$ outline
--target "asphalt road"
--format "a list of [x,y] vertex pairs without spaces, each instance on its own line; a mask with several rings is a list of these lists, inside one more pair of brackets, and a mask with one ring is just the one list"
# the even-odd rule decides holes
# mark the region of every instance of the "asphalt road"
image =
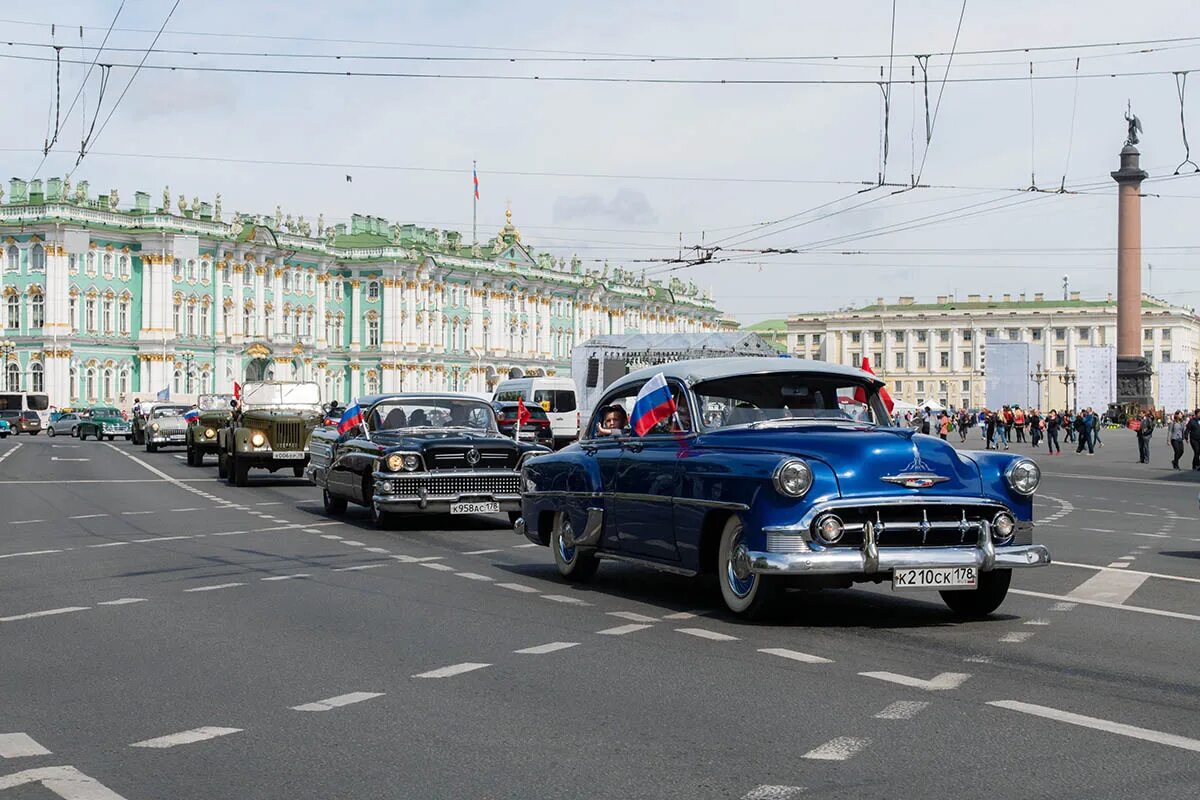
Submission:
[[150,454],[129,445],[22,436],[0,442],[0,800],[189,800],[193,798],[763,798],[812,797],[1066,798],[1189,797],[1200,783],[1200,472],[1169,470],[1166,441],[1156,437],[1153,465],[1138,465],[1132,435],[1110,432],[1097,455],[1037,456],[1046,474],[1037,504],[1038,539],[1051,545],[1055,566],[1018,573],[1006,605],[986,622],[958,623],[933,593],[897,594],[886,588],[792,594],[776,620],[744,624],[723,613],[715,585],[607,563],[586,589],[561,583],[547,551],[515,538],[502,517],[415,520],[399,531],[375,532],[361,508],[338,520],[323,516],[317,491],[302,481],[263,474],[242,490],[215,480],[215,465],[189,469],[177,450]]

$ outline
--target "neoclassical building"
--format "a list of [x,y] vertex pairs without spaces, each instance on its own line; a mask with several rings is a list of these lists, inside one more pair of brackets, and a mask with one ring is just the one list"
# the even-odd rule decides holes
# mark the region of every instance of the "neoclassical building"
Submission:
[[120,208],[117,190],[93,198],[86,182],[13,179],[6,199],[0,187],[0,289],[6,349],[3,380],[6,390],[47,391],[53,405],[125,404],[169,387],[172,397],[231,391],[233,383],[268,377],[317,381],[327,399],[347,400],[362,393],[405,390],[486,391],[513,366],[567,374],[573,344],[602,333],[695,332],[729,328],[709,295],[676,279],[667,285],[606,264],[599,270],[529,249],[506,211],[506,222],[494,238],[481,244],[466,243],[460,233],[391,223],[379,217],[354,215],[350,224],[329,226],[282,214],[222,216],[220,194],[211,203],[180,196],[173,210],[168,189],[154,208],[149,193],[136,192],[133,208]]

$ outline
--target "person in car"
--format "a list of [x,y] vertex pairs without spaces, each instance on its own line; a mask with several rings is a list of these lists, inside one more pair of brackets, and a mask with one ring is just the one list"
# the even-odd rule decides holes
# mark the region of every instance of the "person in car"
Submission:
[[597,429],[597,435],[604,436],[621,435],[628,424],[628,418],[623,408],[617,405],[611,405],[602,410],[600,424]]

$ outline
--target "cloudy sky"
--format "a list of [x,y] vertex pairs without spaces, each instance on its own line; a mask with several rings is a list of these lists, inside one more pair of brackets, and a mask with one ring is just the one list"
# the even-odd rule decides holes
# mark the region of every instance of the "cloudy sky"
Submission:
[[[881,0],[836,2],[429,2],[180,0],[157,47],[131,85],[117,104],[133,69],[113,66],[87,157],[75,168],[80,140],[95,118],[101,69],[78,91],[96,50],[121,0],[8,1],[0,11],[5,37],[0,60],[9,90],[0,109],[0,153],[11,175],[88,179],[94,191],[117,188],[126,203],[137,189],[207,199],[221,191],[225,212],[274,210],[341,221],[356,212],[471,232],[471,159],[479,160],[479,238],[493,236],[509,200],[527,244],[562,255],[689,279],[712,288],[721,307],[745,322],[905,295],[1061,293],[1063,274],[1087,297],[1115,290],[1115,186],[1108,177],[1124,140],[1127,99],[1143,122],[1143,166],[1154,176],[1143,202],[1146,288],[1174,302],[1198,305],[1200,177],[1167,179],[1185,157],[1174,71],[1200,70],[1200,38],[1154,44],[982,53],[976,51],[1168,39],[1196,32],[1195,2],[967,1],[955,47],[962,0],[897,0],[892,42],[892,4]],[[175,0],[126,0],[106,44],[100,63],[138,64]],[[80,93],[48,159],[41,152],[56,111],[54,49],[62,45],[60,118]],[[899,186],[870,188],[880,177],[882,117],[881,69],[891,72],[886,180]],[[1194,154],[1200,161],[1200,76],[1186,97]],[[707,265],[673,265],[682,245],[720,247]],[[933,136],[926,148],[925,84],[915,54],[931,53],[927,84]],[[406,76],[271,74],[227,69],[399,73]],[[1072,194],[1022,192],[1063,186]]]

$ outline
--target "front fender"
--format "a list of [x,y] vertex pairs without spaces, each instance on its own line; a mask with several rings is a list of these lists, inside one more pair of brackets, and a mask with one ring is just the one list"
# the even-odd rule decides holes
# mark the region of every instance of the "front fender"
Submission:
[[982,486],[982,493],[984,497],[1001,501],[1008,505],[1019,521],[1030,522],[1033,518],[1033,495],[1022,495],[1012,490],[1005,476],[1006,471],[1014,463],[1027,457],[1004,452],[974,451],[961,451],[960,455],[976,464],[980,474]]

